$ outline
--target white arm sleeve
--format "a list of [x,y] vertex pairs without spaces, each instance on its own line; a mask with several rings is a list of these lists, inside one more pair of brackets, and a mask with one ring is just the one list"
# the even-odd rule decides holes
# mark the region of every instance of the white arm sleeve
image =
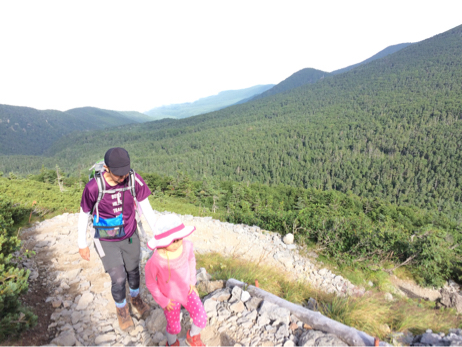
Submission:
[[88,224],[88,220],[90,213],[90,212],[85,213],[82,209],[81,207],[78,222],[78,245],[80,249],[86,248],[87,246],[86,237],[86,233]]
[[141,210],[147,221],[150,227],[152,232],[154,232],[154,228],[157,218],[155,215],[153,210],[149,202],[148,198],[146,198],[146,199],[138,203],[140,204]]

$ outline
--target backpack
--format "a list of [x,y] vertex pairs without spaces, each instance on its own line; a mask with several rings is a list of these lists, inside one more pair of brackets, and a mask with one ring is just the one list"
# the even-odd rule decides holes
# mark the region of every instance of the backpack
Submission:
[[89,175],[89,180],[90,180],[95,177],[96,173],[104,171],[104,166],[105,164],[104,159],[101,159],[92,166],[89,170],[91,171]]
[[[124,231],[121,236],[117,231],[112,234],[107,230],[114,230],[114,227],[119,227],[123,230],[123,202],[122,205],[122,213],[117,217],[100,222],[98,207],[100,201],[104,198],[105,194],[113,194],[129,190],[134,199],[135,207],[135,218],[142,235],[145,236],[145,232],[142,226],[141,219],[139,213],[138,201],[136,199],[136,192],[135,188],[136,180],[141,186],[145,185],[135,176],[135,171],[130,168],[129,175],[129,183],[127,187],[106,190],[103,178],[102,176],[104,172],[104,159],[94,164],[90,169],[92,171],[89,176],[96,180],[98,191],[98,197],[91,213],[94,217],[93,226],[95,229],[95,238],[112,238],[116,239],[125,236]],[[96,209],[96,216],[94,213]]]

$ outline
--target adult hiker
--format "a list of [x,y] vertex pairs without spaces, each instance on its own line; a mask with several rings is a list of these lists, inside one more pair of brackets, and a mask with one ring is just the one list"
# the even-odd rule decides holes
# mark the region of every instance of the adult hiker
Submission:
[[140,253],[140,242],[137,225],[136,210],[141,210],[153,230],[155,218],[154,213],[148,199],[151,191],[141,177],[130,168],[130,159],[128,153],[124,148],[109,148],[104,157],[104,170],[96,173],[95,178],[90,180],[83,190],[78,226],[78,240],[79,252],[82,258],[88,261],[90,260],[90,251],[86,241],[86,236],[89,214],[93,214],[94,241],[96,250],[103,264],[105,270],[110,276],[112,284],[111,291],[115,302],[118,320],[120,328],[125,331],[129,330],[134,326],[127,303],[125,285],[128,277],[131,304],[144,319],[149,315],[149,306],[141,300],[140,289],[140,271],[139,267]]

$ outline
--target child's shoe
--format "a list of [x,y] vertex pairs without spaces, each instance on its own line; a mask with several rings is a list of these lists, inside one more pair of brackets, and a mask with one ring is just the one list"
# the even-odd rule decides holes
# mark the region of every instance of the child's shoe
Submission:
[[166,345],[167,347],[170,346],[180,346],[179,340],[177,339],[174,344],[170,345],[169,345],[167,341]]
[[198,334],[194,336],[191,337],[190,334],[190,330],[187,331],[186,341],[189,346],[205,346],[205,344],[201,341],[200,334]]

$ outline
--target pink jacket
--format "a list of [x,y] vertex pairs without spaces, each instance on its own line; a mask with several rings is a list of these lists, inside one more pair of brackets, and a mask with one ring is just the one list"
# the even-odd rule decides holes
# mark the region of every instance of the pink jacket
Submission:
[[[187,299],[190,288],[190,285],[196,285],[196,261],[192,241],[183,239],[183,250],[181,256],[175,259],[170,259],[167,263],[167,259],[161,257],[156,250],[146,264],[145,269],[145,275],[146,285],[155,300],[162,308],[166,307],[170,299],[185,306],[187,303]],[[170,279],[169,281],[169,269],[170,267]]]

